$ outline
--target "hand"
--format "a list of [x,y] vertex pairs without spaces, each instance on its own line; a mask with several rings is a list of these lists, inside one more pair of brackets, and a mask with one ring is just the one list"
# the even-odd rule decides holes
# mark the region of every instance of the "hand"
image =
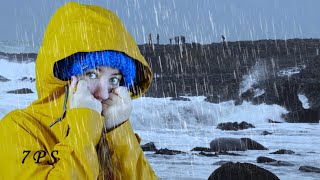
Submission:
[[[78,82],[77,78],[74,76],[72,76],[71,79],[72,80],[71,83],[70,88],[69,86],[70,109],[77,108],[88,108],[93,110],[101,114],[102,110],[102,106],[101,102],[94,97],[90,92],[88,88],[87,83],[85,80],[81,80]],[[77,89],[76,87],[77,84]]]
[[104,116],[105,120],[105,126],[106,130],[109,130],[113,128],[127,120],[129,118],[132,111],[132,101],[129,93],[125,87],[121,87],[115,88],[113,92],[111,92],[108,99],[102,102],[102,115]]

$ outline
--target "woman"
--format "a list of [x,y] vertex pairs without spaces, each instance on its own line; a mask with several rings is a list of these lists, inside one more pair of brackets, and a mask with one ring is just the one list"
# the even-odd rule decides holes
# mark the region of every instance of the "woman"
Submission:
[[79,4],[72,2],[66,4],[56,11],[48,24],[36,62],[36,86],[38,94],[38,99],[25,109],[12,111],[4,117],[0,123],[0,140],[3,144],[0,148],[0,174],[7,179],[134,179],[157,179],[151,167],[147,161],[139,144],[140,139],[134,134],[128,119],[132,109],[132,104],[131,100],[140,96],[149,88],[152,77],[151,71],[133,39],[116,15],[110,11],[97,6]]

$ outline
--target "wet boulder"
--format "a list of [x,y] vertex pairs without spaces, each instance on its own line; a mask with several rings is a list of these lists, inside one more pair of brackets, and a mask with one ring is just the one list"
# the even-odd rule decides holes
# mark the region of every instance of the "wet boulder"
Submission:
[[219,123],[217,127],[217,129],[226,130],[231,130],[235,131],[240,130],[251,128],[255,128],[255,126],[251,124],[244,121],[240,122],[242,123],[235,122]]
[[240,139],[236,138],[217,138],[212,141],[211,141],[210,145],[210,149],[216,152],[231,151],[244,151],[246,150],[246,146],[244,142]]
[[278,166],[293,166],[295,165],[289,162],[283,161],[276,161],[272,162],[264,163],[265,165]]
[[200,151],[207,152],[211,152],[213,151],[209,148],[205,147],[196,147],[191,150],[192,151]]
[[227,152],[226,151],[224,152],[217,152],[214,154],[219,155],[235,156],[242,156],[244,155],[239,155],[241,154]]
[[272,133],[268,131],[266,131],[266,130],[262,132],[261,135],[271,135]]
[[10,81],[10,80],[0,75],[0,82],[5,82]]
[[162,149],[156,150],[155,154],[168,155],[172,155],[183,154],[187,154],[184,152],[176,150],[172,150],[165,148],[166,149]]
[[221,160],[223,161],[219,161],[212,164],[213,165],[220,165],[220,166],[227,163],[232,162],[230,161],[225,161]]
[[224,164],[217,169],[209,176],[208,180],[229,180],[233,179],[240,180],[279,180],[279,179],[276,175],[269,171],[253,164],[247,163],[237,163],[229,162]]
[[279,150],[271,153],[269,154],[295,154],[295,152],[290,150],[282,149]]
[[320,173],[320,168],[309,166],[300,166],[299,169],[300,171],[309,172]]
[[241,140],[245,143],[246,149],[251,150],[267,150],[269,149],[265,147],[259,143],[249,138],[241,138]]
[[6,93],[17,94],[26,94],[33,93],[33,91],[31,89],[27,88],[24,88],[20,89],[9,91]]
[[259,156],[257,159],[257,163],[266,163],[273,162],[277,161],[277,160],[270,158],[262,156]]
[[23,81],[35,82],[35,78],[29,77],[24,77],[18,80]]
[[143,145],[141,145],[142,150],[145,151],[156,151],[157,149],[153,142],[149,142],[151,143],[147,143]]
[[289,162],[284,161],[280,161],[270,158],[261,156],[257,158],[257,163],[264,163],[265,165],[278,166],[293,166],[295,165]]
[[269,119],[268,118],[268,123],[281,123],[283,122],[276,121]]
[[207,153],[202,151],[198,154],[200,155],[208,157],[218,157],[218,155],[214,153]]

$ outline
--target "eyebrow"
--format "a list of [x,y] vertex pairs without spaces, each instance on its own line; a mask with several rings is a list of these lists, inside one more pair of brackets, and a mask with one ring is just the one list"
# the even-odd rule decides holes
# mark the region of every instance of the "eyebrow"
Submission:
[[120,73],[115,73],[111,75],[119,76],[122,76],[122,74]]
[[[110,75],[115,76],[122,76],[122,73],[118,72],[117,73],[113,73]],[[100,67],[95,68],[100,72],[103,71]]]

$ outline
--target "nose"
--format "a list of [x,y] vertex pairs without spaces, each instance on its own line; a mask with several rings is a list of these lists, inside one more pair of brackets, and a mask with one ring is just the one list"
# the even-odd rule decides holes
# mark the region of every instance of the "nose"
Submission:
[[110,83],[102,80],[97,84],[96,89],[94,93],[94,97],[100,101],[103,102],[101,101],[107,100],[112,89],[112,87]]

